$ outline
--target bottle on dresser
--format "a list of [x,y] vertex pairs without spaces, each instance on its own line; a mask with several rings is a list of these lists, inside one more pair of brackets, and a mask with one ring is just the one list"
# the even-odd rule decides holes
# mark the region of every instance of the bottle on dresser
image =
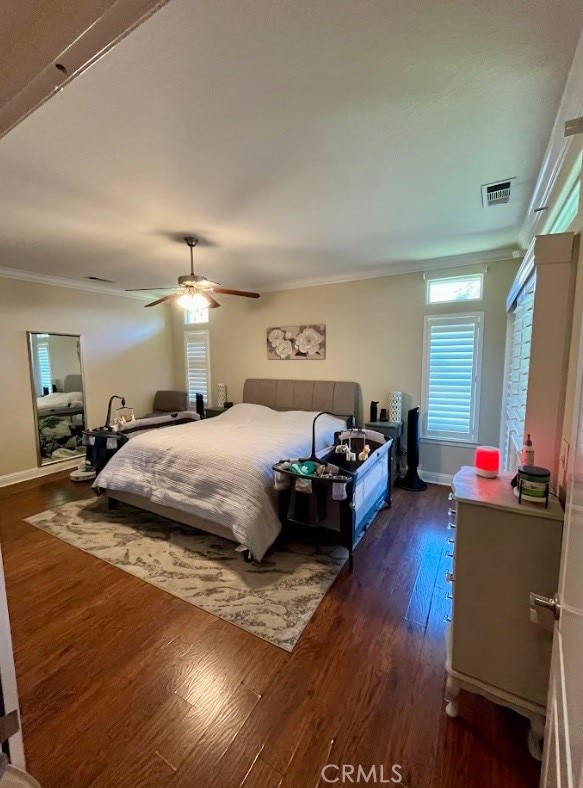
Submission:
[[522,447],[520,455],[521,465],[526,466],[533,466],[534,464],[535,453],[530,435],[531,434],[527,434],[526,438]]

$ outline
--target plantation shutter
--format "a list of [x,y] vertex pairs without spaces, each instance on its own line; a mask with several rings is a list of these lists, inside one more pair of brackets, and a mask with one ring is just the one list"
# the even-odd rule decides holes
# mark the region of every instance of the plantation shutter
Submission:
[[189,405],[193,407],[196,403],[196,393],[202,394],[205,404],[208,403],[210,384],[209,364],[208,331],[186,331],[184,335],[185,339],[186,374]]
[[532,328],[536,282],[534,277],[520,294],[512,315],[511,338],[507,358],[505,402],[505,438],[506,468],[514,467],[514,459],[523,442],[526,411],[528,381],[531,351]]
[[37,352],[40,378],[41,382],[41,389],[47,386],[49,393],[51,393],[52,387],[52,374],[49,347],[48,342],[39,342],[37,345]]
[[480,366],[482,314],[471,314],[458,316],[426,317],[425,358],[424,370],[425,428],[424,433],[427,437],[473,441],[477,440],[479,378]]

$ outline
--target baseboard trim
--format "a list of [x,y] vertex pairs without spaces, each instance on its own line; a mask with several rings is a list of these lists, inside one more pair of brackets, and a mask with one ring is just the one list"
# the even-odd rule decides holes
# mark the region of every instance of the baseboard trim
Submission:
[[451,486],[453,478],[453,475],[437,473],[423,470],[419,468],[419,475],[425,482],[434,484],[447,486]]
[[33,468],[0,476],[0,488],[10,486],[35,479],[60,473],[67,470],[76,468],[82,459],[78,457],[70,460],[65,460],[61,462],[40,467]]

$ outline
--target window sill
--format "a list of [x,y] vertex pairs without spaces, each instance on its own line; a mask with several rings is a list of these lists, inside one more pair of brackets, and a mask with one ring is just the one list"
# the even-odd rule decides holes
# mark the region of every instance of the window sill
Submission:
[[467,441],[459,439],[453,439],[433,437],[428,437],[420,436],[420,443],[425,443],[466,448],[475,448],[481,444],[475,441]]

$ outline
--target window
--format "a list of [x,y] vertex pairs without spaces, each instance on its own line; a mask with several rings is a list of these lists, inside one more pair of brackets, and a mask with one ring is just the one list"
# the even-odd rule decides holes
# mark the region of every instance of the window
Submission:
[[196,393],[202,394],[205,404],[208,404],[208,399],[210,388],[209,353],[209,335],[207,330],[198,331],[184,331],[186,378],[189,406],[194,407],[196,403]]
[[460,302],[474,300],[480,300],[482,297],[483,285],[483,273],[470,275],[433,279],[429,279],[427,283],[427,304],[434,304],[452,302]]
[[52,373],[49,346],[48,342],[38,342],[37,347],[37,353],[39,370],[41,385],[41,389],[47,388],[50,394],[52,387]]
[[514,309],[509,314],[510,326],[505,375],[504,424],[503,442],[504,458],[504,466],[506,470],[515,470],[519,451],[523,442],[531,350],[532,328],[536,282],[536,276],[532,278],[518,296]]
[[473,442],[477,441],[479,410],[479,382],[481,362],[483,313],[474,313],[464,315],[426,316],[423,367],[423,435],[428,438]]
[[185,325],[207,323],[209,322],[209,309],[207,306],[206,308],[191,310],[184,310],[184,319]]

